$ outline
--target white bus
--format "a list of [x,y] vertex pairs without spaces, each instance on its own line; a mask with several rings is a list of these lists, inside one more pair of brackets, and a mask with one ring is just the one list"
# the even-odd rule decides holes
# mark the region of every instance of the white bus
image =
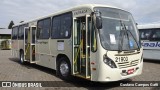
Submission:
[[15,56],[20,58],[20,63],[28,62],[33,63],[47,67],[56,70],[57,73],[61,78],[66,79],[71,75],[79,77],[93,81],[103,82],[107,82],[120,80],[136,76],[142,73],[143,62],[142,53],[143,50],[139,42],[139,36],[137,28],[135,23],[130,13],[121,9],[115,7],[104,5],[92,5],[83,5],[79,6],[43,17],[16,25],[13,27],[12,36],[12,54]]
[[143,55],[144,59],[156,60],[160,60],[160,24],[146,24],[144,25],[138,25],[139,33],[140,31],[140,36],[142,43],[143,48],[144,50]]

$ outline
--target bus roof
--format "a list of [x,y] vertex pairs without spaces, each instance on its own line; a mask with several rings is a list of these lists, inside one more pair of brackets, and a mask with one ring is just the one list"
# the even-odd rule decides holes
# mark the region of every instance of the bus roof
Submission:
[[[53,13],[51,14],[46,16],[40,17],[37,18],[32,20],[26,21],[23,22],[13,26],[13,27],[17,26],[28,23],[33,22],[37,20],[38,20],[49,17],[60,14],[71,11],[77,10],[83,8],[90,8],[92,11],[94,7],[104,7],[115,8],[123,10],[123,9],[113,6],[108,5],[94,4],[85,4],[83,5],[75,6],[75,7],[68,9],[56,12],[57,13]],[[124,11],[125,11],[125,10],[124,9]]]
[[138,29],[147,29],[156,28],[160,28],[160,24],[145,24],[143,25],[138,25]]

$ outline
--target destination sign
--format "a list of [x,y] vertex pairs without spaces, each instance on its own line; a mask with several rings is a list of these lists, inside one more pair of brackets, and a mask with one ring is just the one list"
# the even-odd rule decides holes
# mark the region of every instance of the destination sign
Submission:
[[83,10],[74,11],[74,13],[72,14],[77,15],[84,14],[88,13],[88,10],[86,9],[81,9]]

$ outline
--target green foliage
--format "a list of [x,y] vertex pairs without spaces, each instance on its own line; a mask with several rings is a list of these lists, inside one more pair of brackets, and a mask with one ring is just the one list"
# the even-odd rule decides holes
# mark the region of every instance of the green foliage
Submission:
[[15,24],[13,23],[15,22],[11,21],[8,27],[8,29],[12,29],[12,26]]

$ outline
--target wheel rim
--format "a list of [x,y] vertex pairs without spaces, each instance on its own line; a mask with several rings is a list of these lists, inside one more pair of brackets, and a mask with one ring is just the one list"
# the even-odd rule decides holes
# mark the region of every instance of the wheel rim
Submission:
[[23,62],[23,54],[21,54],[21,58],[20,59],[22,64]]
[[67,75],[69,71],[69,67],[67,63],[63,61],[62,63],[61,61],[60,68],[60,73],[63,75],[61,76],[66,76]]

